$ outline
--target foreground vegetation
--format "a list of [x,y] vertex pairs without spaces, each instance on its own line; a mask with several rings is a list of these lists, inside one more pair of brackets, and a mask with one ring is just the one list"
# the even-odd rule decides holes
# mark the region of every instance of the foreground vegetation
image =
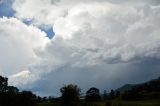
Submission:
[[121,89],[116,90],[112,90],[108,93],[104,90],[104,94],[100,94],[100,92],[98,88],[92,87],[88,90],[84,96],[81,95],[81,88],[76,85],[68,84],[70,85],[64,85],[61,89],[60,87],[61,96],[57,98],[49,97],[41,97],[34,94],[30,91],[25,91],[19,92],[18,88],[11,86],[8,85],[8,78],[7,78],[0,76],[0,106],[12,106],[10,105],[19,106],[160,106],[160,78],[152,80],[142,84],[133,85],[127,89],[123,87],[123,91],[122,93]]
[[149,100],[145,101],[147,100],[139,101],[126,101],[120,100],[116,101],[118,100],[114,100],[113,99],[112,104],[111,106],[160,106],[160,101],[158,100]]
[[[160,100],[156,100],[142,101],[126,101],[118,100],[120,101],[114,100],[113,101],[109,101],[107,102],[103,101],[99,102],[90,102],[86,103],[88,102],[84,103],[84,102],[78,105],[81,106],[160,106]],[[61,106],[61,104],[59,103],[41,103],[37,104],[37,106]],[[107,103],[110,102],[109,104]]]
[[37,106],[61,106],[61,104],[59,103],[37,103]]

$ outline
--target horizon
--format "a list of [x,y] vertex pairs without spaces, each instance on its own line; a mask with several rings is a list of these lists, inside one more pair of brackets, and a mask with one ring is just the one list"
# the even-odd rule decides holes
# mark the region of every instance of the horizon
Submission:
[[102,93],[105,90],[117,89],[125,84],[136,84],[148,81],[159,77],[160,75],[160,21],[160,0],[118,0],[80,0],[82,1],[74,0],[0,0],[0,75],[4,76],[9,78],[9,85],[15,86],[22,90],[29,90],[38,95],[45,96],[56,96],[60,95],[59,89],[65,84],[75,84],[81,87],[82,92],[86,91],[91,87],[98,87]]

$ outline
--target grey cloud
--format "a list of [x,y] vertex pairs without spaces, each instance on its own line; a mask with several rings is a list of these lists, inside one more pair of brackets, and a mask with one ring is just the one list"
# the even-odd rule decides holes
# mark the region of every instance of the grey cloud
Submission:
[[42,80],[37,81],[31,90],[38,93],[42,95],[48,95],[59,96],[60,94],[59,90],[63,85],[64,84],[69,84],[71,83],[79,85],[82,89],[82,90],[84,94],[88,88],[95,86],[93,87],[97,87],[101,89],[101,93],[104,90],[110,91],[110,89],[115,89],[125,84],[131,83],[133,84],[138,83],[142,83],[148,80],[158,77],[159,74],[160,76],[159,65],[159,61],[155,62],[153,59],[154,63],[142,62],[144,63],[134,64],[123,63],[121,64],[115,64],[109,65],[103,64],[91,67],[75,68],[70,67],[69,65],[61,67],[62,68],[57,69],[57,71],[54,71],[42,76]]
[[[148,60],[154,60],[156,57],[159,61],[159,33],[159,28],[158,19],[159,15],[157,13],[159,9],[144,5],[136,7],[132,6],[124,7],[120,5],[116,6],[113,10],[107,10],[109,8],[105,8],[104,14],[96,11],[103,11],[103,6],[98,3],[93,5],[96,7],[94,12],[88,5],[82,5],[75,7],[68,12],[68,16],[56,21],[54,26],[56,34],[54,38],[44,51],[40,51],[39,54],[40,57],[46,60],[46,65],[50,71],[46,75],[40,77],[47,77],[47,79],[42,81],[47,82],[53,82],[53,84],[49,85],[48,88],[44,88],[44,92],[48,89],[55,88],[54,92],[59,90],[57,88],[64,84],[71,83],[75,83],[81,86],[86,89],[90,86],[97,86],[104,89],[108,85],[108,89],[112,88],[116,88],[125,83],[132,83],[141,82],[150,78],[152,78],[159,74],[158,68],[153,67],[158,65],[158,63],[147,65]],[[77,12],[76,9],[79,10],[80,9],[82,11]],[[41,80],[37,82],[37,86],[41,81]],[[81,6],[86,8],[85,11]],[[82,14],[87,13],[87,16]],[[95,15],[95,10],[97,13]],[[155,69],[152,71],[151,69]]]
[[[31,90],[32,90],[41,94],[51,94],[51,92],[57,95],[58,90],[63,84],[74,83],[79,85],[85,89],[92,86],[96,86],[102,89],[109,89],[118,87],[125,83],[134,83],[143,81],[155,77],[160,74],[159,71],[159,65],[160,39],[159,35],[160,17],[159,13],[160,7],[156,6],[152,6],[159,2],[157,1],[152,2],[151,0],[144,1],[136,0],[135,1],[131,0],[128,1],[124,0],[116,1],[118,0],[94,0],[94,2],[91,0],[83,1],[75,0],[72,2],[69,0],[61,0],[56,2],[56,5],[52,5],[50,1],[28,0],[25,2],[20,2],[19,0],[15,0],[13,7],[16,12],[15,16],[20,19],[30,18],[36,20],[36,23],[31,23],[34,25],[39,25],[48,24],[53,25],[53,29],[55,32],[55,37],[42,48],[38,48],[34,49],[34,53],[38,58],[27,68],[39,78],[35,83],[31,83]],[[147,60],[153,60],[154,62],[156,58],[156,63],[152,64]],[[45,3],[45,8],[43,5]]]

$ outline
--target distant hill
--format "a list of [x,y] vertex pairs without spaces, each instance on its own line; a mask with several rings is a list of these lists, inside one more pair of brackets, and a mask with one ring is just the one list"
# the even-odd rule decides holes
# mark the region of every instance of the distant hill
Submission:
[[122,93],[122,98],[126,100],[135,100],[150,99],[156,99],[160,98],[160,76],[159,78],[151,80],[141,84],[127,84],[117,89],[116,91],[120,91],[121,95]]
[[150,92],[152,91],[152,92],[156,91],[160,91],[160,77],[156,79],[153,79],[144,83],[138,84],[126,84],[123,86],[117,89],[116,90],[116,91],[120,91],[122,93],[126,92],[124,91],[129,91],[133,89],[137,89]]
[[116,91],[120,91],[122,93],[126,92],[124,91],[129,91],[130,90],[135,86],[137,85],[134,84],[126,84],[121,87],[117,89],[116,90]]

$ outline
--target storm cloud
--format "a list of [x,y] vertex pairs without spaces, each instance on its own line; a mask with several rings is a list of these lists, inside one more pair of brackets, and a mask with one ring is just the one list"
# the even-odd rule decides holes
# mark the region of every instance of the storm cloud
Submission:
[[[122,0],[118,1],[114,0],[59,0],[14,0],[12,7],[15,12],[14,18],[1,18],[0,35],[4,38],[8,36],[9,44],[11,44],[13,39],[12,36],[17,39],[21,46],[27,48],[21,53],[17,49],[13,49],[16,55],[20,53],[18,57],[23,60],[25,65],[15,70],[7,69],[12,71],[2,71],[6,68],[4,64],[0,68],[4,67],[1,72],[10,77],[10,84],[16,85],[22,89],[28,89],[43,95],[58,95],[59,88],[64,84],[72,83],[80,85],[84,90],[94,86],[98,87],[102,90],[107,89],[116,88],[126,83],[137,83],[157,77],[160,75],[159,67],[160,51],[160,29],[159,31],[160,23],[159,21],[160,17],[160,3],[158,0],[152,1],[154,0],[127,0],[129,1]],[[46,33],[39,28],[47,25],[52,26],[55,34],[53,38],[51,39],[46,38]],[[25,20],[30,20],[31,24],[26,26],[23,22]],[[10,52],[6,51],[9,49],[3,51],[7,52],[6,57],[10,56]],[[5,48],[6,43],[2,43],[3,47],[1,48]],[[7,66],[13,63],[6,62]],[[25,83],[20,82],[25,79]],[[14,63],[16,67],[18,63]],[[29,58],[34,56],[34,59]],[[21,28],[17,28],[18,25]]]

